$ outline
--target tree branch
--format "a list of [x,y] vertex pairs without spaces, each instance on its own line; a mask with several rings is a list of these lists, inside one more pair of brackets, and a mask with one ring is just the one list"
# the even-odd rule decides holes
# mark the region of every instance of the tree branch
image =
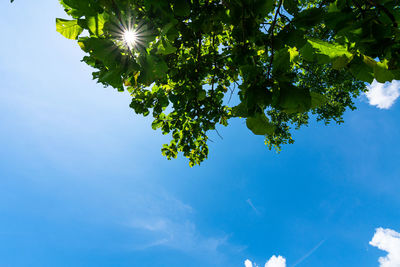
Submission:
[[393,14],[389,12],[389,11],[385,6],[378,4],[373,0],[369,0],[370,3],[378,9],[382,11],[392,20],[393,24],[393,26],[397,28],[398,26],[398,25],[395,18]]
[[271,40],[271,55],[268,69],[267,76],[268,80],[270,78],[271,68],[272,70],[272,65],[274,57],[274,47],[273,49],[274,43],[274,30],[277,20],[278,16],[280,13],[280,9],[283,2],[283,0],[279,0],[278,7],[277,7],[273,22],[272,23],[271,27],[269,29],[269,33]]
[[214,92],[214,84],[216,72],[216,57],[215,52],[216,54],[215,49],[215,33],[213,33],[212,41],[213,53],[213,63],[214,67],[212,79],[212,96]]

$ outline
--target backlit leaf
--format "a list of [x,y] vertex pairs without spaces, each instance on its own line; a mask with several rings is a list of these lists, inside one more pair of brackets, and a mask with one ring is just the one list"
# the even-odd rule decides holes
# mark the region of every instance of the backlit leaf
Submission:
[[83,29],[83,28],[78,25],[78,20],[68,20],[57,18],[56,21],[56,27],[57,31],[65,37],[69,39],[77,39],[80,34],[82,33]]

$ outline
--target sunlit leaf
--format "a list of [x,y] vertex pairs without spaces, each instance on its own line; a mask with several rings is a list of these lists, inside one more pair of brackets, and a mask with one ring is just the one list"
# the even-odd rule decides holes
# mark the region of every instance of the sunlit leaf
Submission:
[[78,24],[78,20],[68,20],[57,18],[56,21],[56,27],[57,31],[65,37],[69,39],[77,39],[80,34],[82,33],[83,29]]

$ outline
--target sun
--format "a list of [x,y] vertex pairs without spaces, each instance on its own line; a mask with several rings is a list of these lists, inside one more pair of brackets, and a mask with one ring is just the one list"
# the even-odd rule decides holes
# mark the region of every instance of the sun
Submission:
[[124,31],[123,35],[123,39],[126,44],[129,48],[133,48],[136,44],[138,40],[138,35],[136,31],[132,29],[128,29]]
[[146,23],[142,22],[135,23],[135,19],[129,17],[123,20],[115,21],[111,24],[110,31],[113,37],[115,37],[114,41],[116,45],[123,49],[126,49],[132,57],[146,47],[147,42],[150,38],[148,37],[152,36],[152,32]]

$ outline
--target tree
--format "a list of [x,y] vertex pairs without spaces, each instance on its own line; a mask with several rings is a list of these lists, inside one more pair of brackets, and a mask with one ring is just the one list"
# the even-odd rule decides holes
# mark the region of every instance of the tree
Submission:
[[[230,118],[239,117],[245,119],[247,127],[256,135],[264,135],[268,147],[280,150],[282,144],[293,143],[291,128],[297,128],[308,123],[311,114],[318,119],[328,124],[331,120],[341,124],[343,112],[348,108],[354,109],[353,98],[365,90],[365,83],[370,83],[375,79],[380,82],[400,79],[400,9],[397,0],[169,0],[60,0],[71,20],[56,19],[57,31],[67,38],[77,40],[78,44],[88,54],[82,60],[94,68],[93,78],[106,86],[112,86],[119,91],[128,90],[132,96],[131,108],[138,114],[154,116],[152,127],[172,136],[171,142],[163,146],[162,152],[168,159],[175,158],[180,151],[188,158],[191,166],[201,163],[208,155],[208,134],[220,124],[226,126]],[[239,99],[238,105],[229,106],[229,100],[236,91]]]

